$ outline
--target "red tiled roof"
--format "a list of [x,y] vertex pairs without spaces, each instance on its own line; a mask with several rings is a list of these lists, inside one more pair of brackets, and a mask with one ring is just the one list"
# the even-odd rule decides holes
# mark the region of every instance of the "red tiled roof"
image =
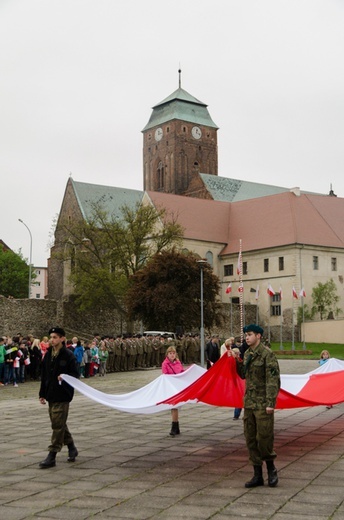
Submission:
[[248,251],[281,246],[298,243],[317,246],[344,247],[344,199],[329,196],[301,194],[297,196],[290,192],[244,201],[231,203],[231,216],[229,226],[228,244],[221,254],[237,253],[240,239],[242,240],[242,249]]
[[229,220],[230,204],[226,202],[218,202],[213,200],[201,199],[157,192],[149,191],[147,193],[155,207],[161,207],[167,209],[167,214],[171,214],[176,217],[178,222],[184,229],[184,237],[190,239],[227,244],[228,240],[228,224]]
[[243,252],[281,246],[298,243],[308,245],[344,248],[344,199],[330,196],[307,194],[296,195],[292,192],[288,192],[232,203],[200,199],[155,192],[147,192],[150,198],[155,206],[166,208],[167,212],[173,214],[178,217],[178,222],[185,229],[184,238],[210,242],[224,243],[222,254],[230,254],[238,252],[240,239],[241,239]]

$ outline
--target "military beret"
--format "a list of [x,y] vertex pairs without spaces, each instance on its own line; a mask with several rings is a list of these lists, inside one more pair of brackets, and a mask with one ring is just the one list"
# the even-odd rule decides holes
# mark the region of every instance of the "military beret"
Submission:
[[259,325],[253,324],[249,324],[251,325],[248,325],[243,328],[243,332],[245,333],[250,332],[258,333],[262,335],[263,335],[264,331]]
[[60,336],[63,337],[65,336],[65,332],[63,328],[59,327],[54,327],[49,330],[49,335],[53,333],[55,333]]

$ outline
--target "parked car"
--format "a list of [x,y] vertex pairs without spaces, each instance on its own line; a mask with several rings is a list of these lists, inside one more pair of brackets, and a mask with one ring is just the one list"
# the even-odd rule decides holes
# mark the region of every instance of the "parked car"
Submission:
[[144,331],[143,334],[145,336],[151,335],[152,336],[157,336],[162,335],[160,336],[170,337],[174,339],[176,339],[176,334],[172,332],[160,331]]

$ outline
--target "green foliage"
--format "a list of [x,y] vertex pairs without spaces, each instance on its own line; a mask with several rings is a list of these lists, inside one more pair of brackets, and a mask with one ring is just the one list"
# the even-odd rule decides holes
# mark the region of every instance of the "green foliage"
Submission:
[[302,305],[298,307],[297,312],[297,320],[298,324],[303,323],[303,321],[308,321],[312,320],[312,314],[311,310],[307,304],[304,304],[302,309]]
[[126,206],[121,207],[121,218],[107,213],[100,204],[92,204],[92,217],[78,224],[60,223],[65,232],[65,248],[63,258],[71,261],[71,274],[70,279],[74,286],[74,294],[80,310],[113,308],[117,309],[122,315],[126,315],[124,299],[128,286],[130,277],[143,267],[151,256],[178,243],[182,237],[182,228],[172,219],[167,219],[164,210],[157,211],[152,205],[138,205],[133,209]]
[[338,315],[341,311],[341,309],[337,307],[337,304],[340,299],[337,293],[337,289],[333,279],[331,279],[323,284],[319,282],[312,290],[312,295],[313,305],[311,310],[312,318],[318,314],[319,314],[321,320],[326,319],[332,314],[333,317]]
[[28,298],[29,268],[20,251],[16,253],[10,250],[5,250],[0,245],[0,294],[6,297],[21,298]]
[[[181,326],[186,330],[191,330],[200,327],[200,268],[195,255],[191,254],[186,255],[175,250],[161,252],[153,256],[144,268],[131,277],[131,285],[127,295],[126,300],[131,317],[135,319],[141,319],[147,328],[154,330],[176,330],[176,326]],[[207,263],[203,266],[204,310],[204,324],[208,329],[215,323],[218,305],[217,301],[220,285],[218,277],[213,274],[211,266]]]

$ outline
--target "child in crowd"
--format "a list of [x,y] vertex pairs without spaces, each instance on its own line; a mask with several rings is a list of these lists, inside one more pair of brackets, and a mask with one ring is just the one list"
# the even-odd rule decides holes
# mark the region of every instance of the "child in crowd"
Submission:
[[[162,363],[162,373],[170,375],[178,374],[184,371],[182,364],[179,359],[177,354],[176,349],[173,345],[167,348],[165,360]],[[172,423],[171,432],[170,430],[170,435],[174,437],[176,435],[180,434],[179,424],[178,409],[174,408],[175,409],[171,409]]]
[[320,357],[319,362],[320,366],[327,362],[330,357],[328,350],[323,350],[320,355]]

